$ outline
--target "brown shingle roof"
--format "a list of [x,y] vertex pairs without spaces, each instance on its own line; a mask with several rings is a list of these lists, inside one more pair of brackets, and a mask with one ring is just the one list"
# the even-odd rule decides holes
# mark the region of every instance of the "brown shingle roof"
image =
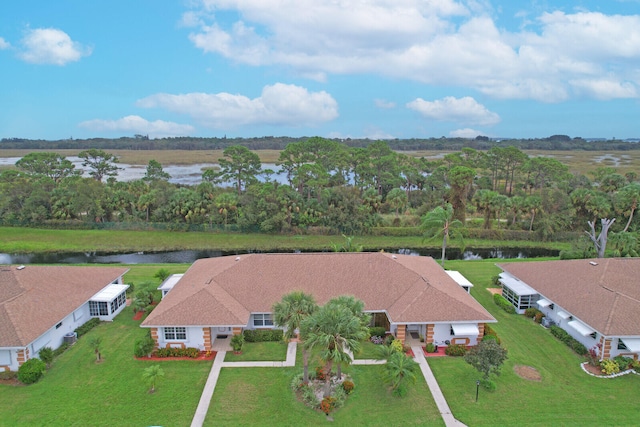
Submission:
[[24,347],[33,341],[91,298],[95,294],[127,272],[127,268],[103,267],[39,266],[30,265],[20,271],[14,266],[0,266],[0,347]]
[[498,264],[502,269],[533,288],[540,294],[561,307],[605,336],[640,336],[640,258],[608,258],[600,259],[530,262]]
[[387,310],[393,322],[402,323],[444,321],[495,321],[491,315],[444,272],[432,258],[380,253],[302,253],[298,254],[254,254],[197,260],[142,324],[142,326],[201,325],[247,325],[251,312],[271,312],[271,306],[289,292],[299,290],[312,294],[320,306],[338,295],[351,294],[362,300],[369,311]]

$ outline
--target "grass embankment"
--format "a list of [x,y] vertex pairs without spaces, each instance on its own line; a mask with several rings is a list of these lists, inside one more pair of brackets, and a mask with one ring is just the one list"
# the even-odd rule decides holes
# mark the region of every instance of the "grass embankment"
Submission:
[[[475,286],[472,290],[473,296],[491,312],[499,322],[492,326],[497,332],[509,353],[501,375],[496,381],[498,387],[495,392],[488,392],[480,388],[479,403],[475,403],[476,381],[479,377],[479,373],[462,360],[455,358],[432,358],[429,362],[454,415],[465,424],[472,426],[521,425],[534,426],[553,425],[637,425],[637,397],[640,393],[640,377],[629,375],[611,380],[590,377],[583,372],[578,364],[583,360],[541,326],[523,316],[506,314],[492,302],[492,295],[485,289],[491,286],[491,278],[501,272],[494,262],[509,262],[504,260],[482,261],[448,261],[445,267],[461,271]],[[525,365],[535,367],[541,373],[542,381],[531,381],[520,378],[514,371],[514,365]]]
[[[344,244],[344,237],[336,235],[279,235],[252,233],[215,233],[193,232],[148,231],[92,230],[59,230],[28,228],[0,227],[0,253],[93,252],[116,253],[142,251],[147,252],[181,250],[260,251],[290,251],[298,249],[323,251],[331,250],[334,244]],[[421,236],[358,236],[353,240],[367,251],[395,248],[438,248],[438,242],[432,240],[425,242]],[[569,249],[570,243],[519,241],[510,241],[467,239],[464,244],[469,248],[534,248]],[[459,242],[452,241],[449,246],[454,249]]]

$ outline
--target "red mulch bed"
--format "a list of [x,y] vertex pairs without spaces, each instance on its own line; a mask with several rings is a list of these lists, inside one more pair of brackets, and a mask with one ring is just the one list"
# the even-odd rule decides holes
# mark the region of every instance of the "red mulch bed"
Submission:
[[415,358],[415,355],[412,349],[408,349],[405,353],[409,356],[413,358],[414,356]]
[[438,351],[433,353],[429,353],[426,351],[426,347],[422,347],[423,352],[425,357],[441,357],[446,356],[445,349],[446,351],[446,346],[438,346]]
[[137,360],[152,361],[185,360],[194,360],[198,361],[209,360],[213,360],[216,355],[216,351],[210,351],[209,357],[206,352],[200,352],[200,354],[197,358],[185,357],[159,357],[152,355],[149,357],[133,357]]
[[601,376],[605,376],[602,372],[602,368],[598,366],[594,366],[588,363],[587,363],[583,365],[583,366],[585,370],[594,375]]
[[138,313],[137,311],[133,317],[133,320],[137,321],[142,319],[143,315],[144,317],[144,313],[143,311],[139,311]]

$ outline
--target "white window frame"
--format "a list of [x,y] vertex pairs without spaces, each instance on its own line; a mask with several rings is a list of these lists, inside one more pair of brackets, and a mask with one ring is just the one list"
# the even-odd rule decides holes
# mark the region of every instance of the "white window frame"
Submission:
[[[89,301],[90,315],[91,317],[108,316],[109,314],[109,305],[107,302],[103,301]],[[104,309],[104,313],[103,311],[102,309]]]
[[163,327],[163,333],[165,341],[187,341],[187,334],[186,327]]
[[274,326],[273,317],[271,313],[254,313],[253,316],[253,326],[256,327],[272,327]]

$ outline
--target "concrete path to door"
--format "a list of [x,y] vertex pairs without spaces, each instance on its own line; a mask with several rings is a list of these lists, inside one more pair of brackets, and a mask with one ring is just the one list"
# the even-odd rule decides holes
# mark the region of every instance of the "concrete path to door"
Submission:
[[[219,351],[216,355],[206,383],[194,416],[192,420],[191,427],[202,427],[215,389],[220,372],[223,367],[291,367],[295,366],[295,362],[297,342],[289,342],[287,349],[286,361],[266,362],[224,362],[226,351]],[[428,364],[420,346],[414,346],[412,349],[414,353],[414,358],[419,365],[428,386],[439,411],[447,427],[466,427],[464,424],[454,418],[435,378]],[[377,360],[357,359],[353,360],[353,356],[351,355],[354,365],[373,365],[386,363],[386,360]]]
[[415,345],[412,349],[414,354],[414,358],[419,365],[428,386],[439,411],[447,427],[462,427],[466,425],[459,421],[453,416],[444,396],[427,362],[421,347]]

